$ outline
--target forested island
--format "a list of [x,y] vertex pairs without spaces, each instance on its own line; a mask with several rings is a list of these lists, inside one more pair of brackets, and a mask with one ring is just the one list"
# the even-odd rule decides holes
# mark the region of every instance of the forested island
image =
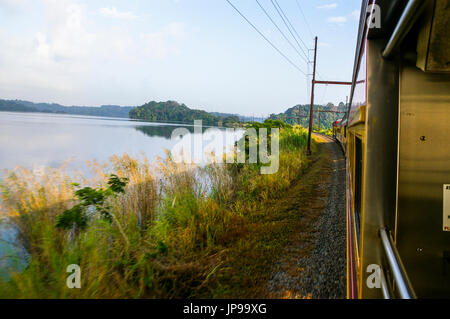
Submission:
[[191,124],[196,120],[203,120],[203,125],[220,126],[231,126],[239,124],[240,120],[238,116],[230,115],[232,116],[217,116],[202,110],[191,109],[185,105],[174,101],[160,102],[152,101],[144,105],[133,109],[129,112],[129,117],[132,119],[136,119],[149,121],[164,122],[187,123]]

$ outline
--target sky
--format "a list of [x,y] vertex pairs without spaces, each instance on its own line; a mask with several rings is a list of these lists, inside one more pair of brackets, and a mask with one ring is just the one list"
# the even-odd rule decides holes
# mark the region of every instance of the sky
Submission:
[[[311,67],[300,57],[302,53],[278,14],[270,0],[258,0],[295,48],[290,45],[263,12],[255,0],[230,0],[296,67],[290,64],[274,49],[224,0],[0,0],[0,98],[75,105],[97,106],[106,105],[138,106],[153,100],[160,101],[174,100],[196,109],[259,116],[282,112],[296,104],[309,104],[310,99],[307,76],[300,72],[311,73]],[[313,36],[318,35],[317,69],[321,80],[351,81],[361,0],[277,0],[292,24],[301,39],[300,46],[313,49]],[[340,103],[349,93],[349,88],[340,86],[317,86],[315,103]],[[302,48],[311,59],[313,52]],[[299,8],[305,13],[305,20]]]

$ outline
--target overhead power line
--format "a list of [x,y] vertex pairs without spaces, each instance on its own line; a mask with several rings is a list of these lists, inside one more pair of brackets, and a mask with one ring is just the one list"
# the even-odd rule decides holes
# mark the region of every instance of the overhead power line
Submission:
[[323,95],[322,100],[321,99],[323,105],[325,105],[326,101],[325,100],[326,94],[327,96],[328,85],[326,85],[324,91]]
[[[307,18],[301,5],[299,0],[296,0],[296,3],[299,10],[303,18],[309,32],[309,33],[313,39],[314,37],[314,35],[311,28]],[[319,71],[317,70],[316,69],[316,74],[319,79],[321,79],[323,78]],[[308,58],[309,60],[309,56],[308,54]],[[309,54],[309,51],[308,52]]]
[[299,51],[292,43],[287,37],[268,13],[258,0],[256,0],[257,3],[261,9],[272,23],[278,30],[282,35],[284,38],[290,45],[298,54],[307,64],[308,62],[308,60],[304,58],[304,57]]
[[305,14],[304,13],[304,12],[299,2],[299,0],[296,0],[297,5],[304,19],[305,23],[312,38],[314,38],[313,32],[312,31]]
[[230,0],[226,0],[231,7],[259,34],[264,39],[285,59],[295,68],[303,74],[306,75],[306,73],[301,69],[293,62],[279,49],[255,26],[243,13],[236,8]]
[[[296,30],[286,15],[281,7],[278,3],[277,0],[271,0],[272,3],[278,13],[283,21],[286,27],[289,31],[291,35],[294,39],[299,47],[305,55],[309,61],[309,58],[300,44],[297,39],[298,38],[302,43],[304,47],[308,50],[308,48],[301,38]],[[293,30],[297,37],[292,33]]]

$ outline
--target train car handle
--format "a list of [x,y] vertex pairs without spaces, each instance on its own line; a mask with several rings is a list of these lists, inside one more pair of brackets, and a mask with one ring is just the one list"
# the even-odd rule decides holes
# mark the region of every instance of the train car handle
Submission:
[[400,296],[403,299],[416,299],[417,297],[411,284],[404,267],[399,254],[393,242],[392,236],[390,234],[385,228],[379,230],[381,240],[392,275]]
[[409,31],[414,24],[414,21],[418,18],[424,7],[426,1],[420,0],[409,0],[395,29],[391,37],[382,54],[383,58],[389,58],[393,53],[395,48],[399,46],[403,39]]
[[388,284],[387,283],[386,278],[384,274],[384,271],[381,271],[381,286],[382,292],[384,299],[391,299],[391,296]]

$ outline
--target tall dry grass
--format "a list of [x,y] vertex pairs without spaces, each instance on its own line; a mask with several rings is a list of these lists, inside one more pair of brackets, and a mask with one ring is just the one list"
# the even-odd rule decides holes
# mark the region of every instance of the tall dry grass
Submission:
[[[260,175],[258,165],[213,164],[203,167],[193,167],[173,162],[170,155],[151,164],[147,159],[137,160],[127,155],[111,157],[109,169],[96,165],[96,178],[90,180],[79,178],[78,182],[83,186],[104,187],[110,172],[129,180],[124,193],[108,199],[112,221],[91,216],[87,228],[78,234],[55,227],[57,217],[77,203],[73,180],[64,174],[64,169],[48,169],[39,177],[24,168],[19,168],[7,175],[1,183],[2,199],[1,215],[17,233],[17,242],[24,250],[25,269],[12,270],[8,279],[0,282],[0,297],[17,298],[181,298],[210,295],[215,288],[210,284],[210,278],[220,271],[224,256],[233,246],[237,239],[245,237],[246,220],[257,207],[261,207],[265,201],[275,198],[301,175],[309,160],[303,156],[307,133],[300,127],[282,129],[280,137],[280,171],[275,175]],[[71,264],[81,265],[82,289],[68,289],[66,283],[66,267]]]

